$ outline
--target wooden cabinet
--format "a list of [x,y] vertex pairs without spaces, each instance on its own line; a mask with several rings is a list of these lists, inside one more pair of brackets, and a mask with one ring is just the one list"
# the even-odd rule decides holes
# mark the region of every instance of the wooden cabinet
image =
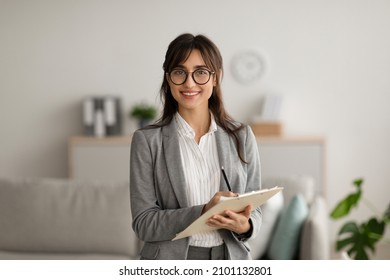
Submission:
[[125,137],[108,137],[102,138],[94,137],[74,136],[69,139],[68,167],[69,171],[69,177],[74,179],[106,181],[118,181],[129,180],[129,164],[131,136]]
[[[322,138],[270,137],[258,137],[258,142],[262,168],[262,177],[275,177],[308,175],[313,177],[319,192],[325,195],[325,143]],[[127,136],[99,138],[92,137],[74,136],[69,139],[69,174],[70,178],[86,180],[112,181],[129,180],[129,161],[131,136]]]
[[270,177],[303,176],[309,176],[313,177],[318,193],[326,196],[325,175],[325,141],[321,138],[296,138],[280,137],[274,138],[264,137],[258,139],[259,150],[261,163],[262,175],[263,178]]

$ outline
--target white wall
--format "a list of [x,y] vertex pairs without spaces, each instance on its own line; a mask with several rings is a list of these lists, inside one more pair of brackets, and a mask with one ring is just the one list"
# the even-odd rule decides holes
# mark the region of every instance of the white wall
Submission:
[[[354,178],[361,176],[365,178],[365,195],[382,212],[390,201],[390,155],[389,151],[390,135],[390,29],[390,2],[385,0],[279,1],[251,0],[245,1],[205,0],[191,1],[171,0],[167,1],[83,0],[62,1],[42,0],[0,0],[0,175],[14,176],[67,177],[67,137],[82,133],[81,118],[81,100],[89,94],[117,94],[122,96],[125,110],[140,100],[159,102],[158,91],[162,75],[162,62],[168,43],[177,35],[183,32],[203,33],[209,36],[219,45],[225,60],[224,92],[227,109],[239,120],[246,122],[257,112],[260,98],[264,93],[275,92],[284,96],[282,116],[286,134],[325,136],[327,143],[327,173],[328,201],[331,206],[352,189],[351,183]],[[267,62],[267,71],[263,79],[251,85],[241,85],[234,80],[229,70],[233,55],[244,49],[255,49],[264,54]],[[355,216],[360,219],[372,213],[363,207]],[[134,125],[127,121],[126,132],[130,132]],[[339,227],[332,221],[332,231]]]

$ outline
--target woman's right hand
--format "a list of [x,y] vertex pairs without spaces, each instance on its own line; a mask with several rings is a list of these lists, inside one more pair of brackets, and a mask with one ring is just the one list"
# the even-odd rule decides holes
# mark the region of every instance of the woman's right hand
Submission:
[[218,203],[221,197],[221,196],[230,197],[235,197],[239,194],[228,191],[220,191],[222,192],[217,192],[205,206],[203,207],[202,214],[206,212]]

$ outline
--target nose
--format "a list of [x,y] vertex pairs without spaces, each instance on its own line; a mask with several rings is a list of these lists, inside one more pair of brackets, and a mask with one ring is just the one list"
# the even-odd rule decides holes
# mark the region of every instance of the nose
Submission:
[[194,73],[192,72],[187,74],[187,78],[184,84],[185,85],[188,87],[192,87],[192,86],[196,85],[196,83],[193,78],[192,74]]

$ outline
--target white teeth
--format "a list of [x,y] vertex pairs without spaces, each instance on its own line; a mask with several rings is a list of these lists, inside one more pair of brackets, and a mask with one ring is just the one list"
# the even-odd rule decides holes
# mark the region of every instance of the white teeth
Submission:
[[197,92],[183,92],[181,93],[187,96],[192,96],[197,94]]

